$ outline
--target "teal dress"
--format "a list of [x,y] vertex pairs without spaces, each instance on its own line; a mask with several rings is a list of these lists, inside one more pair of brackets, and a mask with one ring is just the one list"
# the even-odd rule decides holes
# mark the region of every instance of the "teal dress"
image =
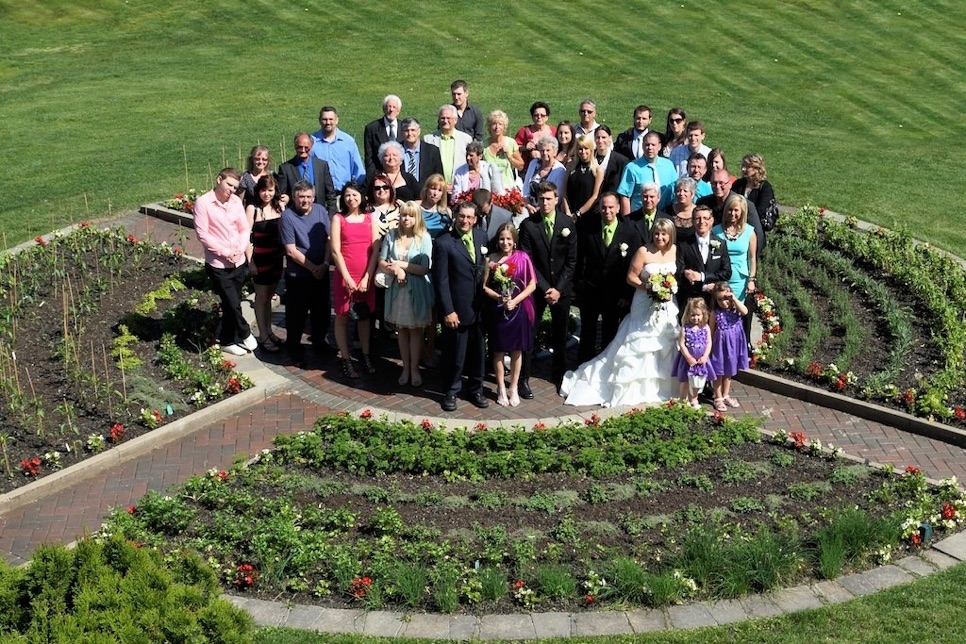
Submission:
[[749,261],[749,252],[751,237],[755,229],[750,225],[746,224],[742,232],[736,239],[732,240],[725,236],[722,225],[715,225],[711,233],[727,240],[728,252],[732,270],[731,277],[728,281],[731,288],[737,299],[745,301],[747,282],[750,270]]
[[[408,275],[405,286],[400,286],[395,278],[388,278],[385,296],[385,320],[402,328],[423,328],[430,323],[431,313],[435,298],[429,272],[423,275]],[[391,230],[382,241],[380,258],[384,260],[401,260],[431,268],[432,240],[428,233],[413,241],[408,250],[401,254],[397,244],[397,230]]]

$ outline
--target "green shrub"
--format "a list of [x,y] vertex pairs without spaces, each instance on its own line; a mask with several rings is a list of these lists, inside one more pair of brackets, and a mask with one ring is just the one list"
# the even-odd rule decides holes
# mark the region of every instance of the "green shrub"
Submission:
[[573,597],[577,595],[577,583],[570,571],[565,566],[555,565],[542,565],[537,567],[535,576],[537,589],[542,597],[550,599]]

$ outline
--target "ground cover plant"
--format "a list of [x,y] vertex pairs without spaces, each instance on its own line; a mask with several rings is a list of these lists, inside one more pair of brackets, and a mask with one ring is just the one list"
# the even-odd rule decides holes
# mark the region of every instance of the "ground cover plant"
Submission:
[[[939,250],[913,241],[908,230],[860,229],[853,218],[842,222],[825,217],[819,209],[807,207],[783,218],[770,240],[762,275],[762,288],[771,296],[762,321],[768,335],[756,352],[755,366],[789,377],[951,424],[966,426],[966,323],[961,314],[966,308],[966,273],[958,263]],[[781,321],[775,326],[773,315]]]
[[391,423],[364,411],[358,419],[344,414],[321,417],[312,431],[280,438],[249,464],[191,479],[168,495],[149,494],[135,506],[115,511],[102,530],[164,551],[186,549],[203,554],[232,591],[330,606],[476,612],[592,608],[598,606],[659,606],[701,598],[737,597],[817,578],[831,578],[917,549],[930,539],[959,529],[966,505],[954,479],[930,489],[919,469],[876,471],[840,458],[840,450],[800,434],[780,435],[763,442],[755,419],[705,415],[687,406],[672,405],[556,427],[441,431],[427,423]]
[[6,491],[139,435],[252,385],[218,349],[213,348],[216,298],[207,291],[207,279],[198,264],[184,258],[180,246],[154,245],[117,230],[103,230],[84,224],[71,233],[41,238],[21,252],[0,257],[0,492]]

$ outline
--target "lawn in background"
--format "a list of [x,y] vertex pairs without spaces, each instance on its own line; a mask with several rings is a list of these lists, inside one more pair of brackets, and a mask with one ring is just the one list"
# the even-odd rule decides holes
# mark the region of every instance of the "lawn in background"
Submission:
[[956,0],[909,4],[895,1],[650,2],[343,2],[308,0],[297,3],[88,0],[84,2],[0,0],[0,105],[8,167],[0,179],[0,219],[8,242],[25,239],[72,221],[130,209],[189,187],[208,189],[212,175],[225,163],[238,164],[255,142],[269,144],[277,162],[290,156],[292,134],[299,129],[316,130],[319,106],[332,103],[340,109],[342,127],[359,139],[365,123],[379,116],[380,99],[389,92],[402,96],[404,114],[418,116],[428,132],[454,78],[468,79],[473,103],[509,112],[512,130],[528,122],[527,107],[536,98],[551,103],[553,120],[576,117],[577,104],[585,95],[598,101],[599,119],[619,131],[629,126],[634,105],[643,101],[653,107],[659,128],[669,107],[680,105],[707,124],[709,145],[724,147],[735,173],[743,153],[763,153],[782,203],[811,202],[888,226],[907,224],[916,235],[966,256],[966,214],[959,201],[966,193],[961,151],[966,125],[961,106],[966,104],[966,5]]

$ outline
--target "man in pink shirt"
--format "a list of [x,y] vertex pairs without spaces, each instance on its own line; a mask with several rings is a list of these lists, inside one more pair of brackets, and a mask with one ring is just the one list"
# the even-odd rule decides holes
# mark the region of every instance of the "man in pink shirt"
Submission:
[[215,188],[197,199],[194,208],[194,223],[197,236],[205,252],[206,271],[212,283],[213,289],[220,298],[222,315],[219,341],[222,351],[237,356],[244,355],[257,347],[257,341],[241,312],[242,289],[247,276],[251,251],[250,240],[251,231],[241,199],[236,194],[240,181],[240,175],[236,169],[229,167],[219,171]]

